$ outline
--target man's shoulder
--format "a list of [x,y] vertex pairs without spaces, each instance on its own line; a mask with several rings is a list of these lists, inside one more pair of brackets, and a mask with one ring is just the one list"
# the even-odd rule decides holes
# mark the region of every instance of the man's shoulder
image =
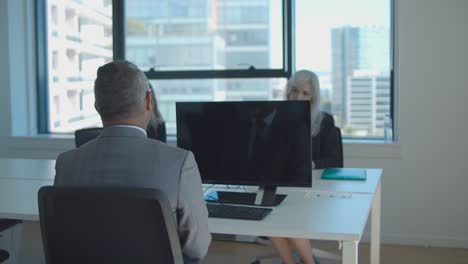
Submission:
[[[176,147],[160,141],[148,138],[142,138],[129,144],[127,149],[125,146],[119,145],[122,149],[126,149],[127,151],[132,148],[134,152],[136,147],[138,152],[145,153],[149,148],[152,152],[156,151],[165,155],[172,158],[177,157],[184,158],[188,155],[189,151]],[[79,148],[72,149],[59,154],[58,159],[71,158],[83,155],[87,156],[86,155],[92,152],[102,152],[101,145],[106,143],[101,142],[99,138],[85,144]]]
[[150,139],[149,138],[145,140],[147,141],[149,147],[156,149],[160,152],[166,153],[172,155],[182,156],[184,157],[190,152],[188,151],[178,147],[167,144],[158,140]]
[[72,157],[77,155],[79,151],[79,148],[74,148],[76,149],[73,149],[63,152],[58,155],[57,160],[61,160],[67,157]]

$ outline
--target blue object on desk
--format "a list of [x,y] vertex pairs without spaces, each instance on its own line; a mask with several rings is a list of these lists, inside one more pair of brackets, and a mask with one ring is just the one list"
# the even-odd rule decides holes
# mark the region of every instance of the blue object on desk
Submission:
[[364,169],[348,168],[326,168],[322,174],[321,179],[330,180],[366,180],[366,170]]
[[204,200],[207,202],[217,202],[219,198],[218,197],[218,192],[216,191],[210,191],[209,193],[204,195]]

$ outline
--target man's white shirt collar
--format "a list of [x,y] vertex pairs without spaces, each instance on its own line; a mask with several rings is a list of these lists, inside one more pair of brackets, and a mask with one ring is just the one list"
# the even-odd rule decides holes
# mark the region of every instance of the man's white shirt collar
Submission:
[[134,128],[140,130],[147,138],[147,132],[143,129],[140,127],[128,125],[114,125],[114,127],[123,127]]

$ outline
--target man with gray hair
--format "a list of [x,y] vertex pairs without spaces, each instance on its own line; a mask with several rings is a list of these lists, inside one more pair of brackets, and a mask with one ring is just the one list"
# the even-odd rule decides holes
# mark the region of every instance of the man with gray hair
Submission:
[[62,186],[98,185],[128,186],[154,188],[164,191],[170,202],[178,227],[178,231],[185,263],[200,263],[206,254],[211,238],[208,228],[208,213],[203,197],[201,180],[197,165],[192,153],[166,144],[156,140],[148,139],[145,130],[148,125],[152,109],[151,92],[147,78],[135,65],[126,61],[114,61],[98,68],[94,89],[95,95],[95,107],[101,117],[104,127],[100,136],[77,149],[70,150],[58,156],[56,163],[55,185]]

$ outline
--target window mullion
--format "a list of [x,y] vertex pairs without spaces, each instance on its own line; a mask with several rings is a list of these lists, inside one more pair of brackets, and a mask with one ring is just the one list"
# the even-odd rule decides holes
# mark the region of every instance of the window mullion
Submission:
[[113,0],[112,6],[113,18],[113,56],[114,60],[125,59],[125,9],[124,11],[125,0]]
[[47,51],[47,33],[46,0],[36,0],[36,42],[37,44],[36,49],[37,59],[36,63],[37,67],[37,84],[38,88],[37,93],[37,97],[38,133],[49,133],[49,117],[48,110],[49,106],[48,93],[48,74]]

